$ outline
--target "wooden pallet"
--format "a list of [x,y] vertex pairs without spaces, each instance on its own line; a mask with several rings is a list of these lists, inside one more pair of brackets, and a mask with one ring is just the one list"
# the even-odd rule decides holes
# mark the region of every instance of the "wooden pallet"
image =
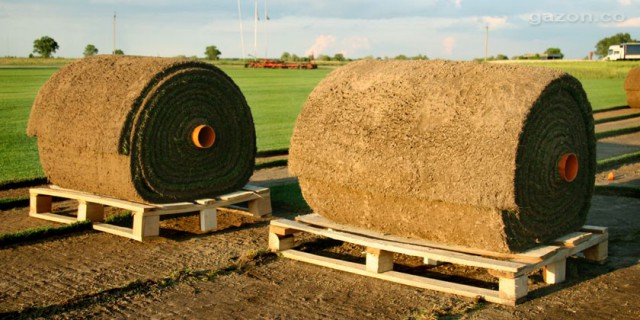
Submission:
[[[160,216],[196,212],[200,213],[200,227],[202,231],[217,229],[217,208],[229,206],[246,211],[253,216],[260,217],[265,217],[270,215],[272,211],[271,207],[270,192],[268,188],[246,185],[242,190],[217,197],[213,199],[202,199],[191,202],[164,204],[145,204],[96,195],[52,186],[45,188],[30,188],[30,210],[29,215],[33,217],[68,224],[80,221],[93,221],[93,229],[141,241],[148,240],[159,235],[159,226]],[[133,215],[133,228],[128,228],[109,224],[104,222],[104,206],[113,207],[131,211]],[[73,217],[52,213],[52,197],[59,197],[78,201],[78,209],[77,216]],[[247,209],[234,206],[241,203],[247,203]]]
[[[280,252],[284,257],[357,274],[412,286],[475,298],[480,297],[487,301],[508,305],[515,305],[525,299],[528,293],[528,273],[542,268],[544,281],[549,284],[562,283],[565,279],[567,257],[579,254],[588,260],[603,263],[608,257],[608,229],[604,227],[584,226],[580,232],[574,232],[558,239],[551,245],[540,246],[518,254],[493,253],[483,250],[434,243],[381,234],[363,229],[334,223],[316,214],[297,217],[295,221],[283,219],[271,221],[269,233],[269,249]],[[393,271],[393,252],[423,258],[425,264],[434,265],[444,262],[467,266],[483,268],[499,279],[499,291]],[[295,250],[294,234],[304,232],[366,247],[366,264],[350,262]]]

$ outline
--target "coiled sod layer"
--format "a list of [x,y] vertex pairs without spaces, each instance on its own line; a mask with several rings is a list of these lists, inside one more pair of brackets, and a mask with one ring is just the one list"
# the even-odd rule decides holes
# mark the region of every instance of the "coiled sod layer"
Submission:
[[254,126],[250,110],[240,90],[227,75],[212,65],[185,60],[135,57],[97,56],[72,63],[55,74],[41,89],[33,105],[27,134],[37,136],[42,165],[51,182],[62,187],[137,201],[160,203],[195,200],[237,190],[247,182],[253,171],[256,148]]
[[640,108],[640,67],[638,67],[630,70],[625,80],[624,87],[625,88],[628,105],[633,108]]
[[363,61],[350,64],[333,72],[318,85],[308,99],[297,121],[292,138],[289,163],[291,171],[299,177],[304,197],[316,212],[335,221],[399,235],[502,252],[519,251],[576,230],[585,222],[593,189],[595,169],[595,139],[591,107],[579,82],[563,72],[535,67],[436,61]]

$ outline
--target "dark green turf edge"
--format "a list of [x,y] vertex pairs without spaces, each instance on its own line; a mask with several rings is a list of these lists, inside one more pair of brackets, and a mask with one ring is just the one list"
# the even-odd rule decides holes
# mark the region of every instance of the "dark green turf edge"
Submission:
[[259,151],[256,153],[256,157],[266,157],[277,156],[288,155],[289,151],[288,147],[283,149],[279,149],[269,150]]
[[83,221],[81,222],[77,222],[59,227],[43,227],[28,229],[13,233],[0,234],[0,246],[5,246],[30,241],[34,241],[54,236],[67,235],[73,233],[92,229],[92,223],[88,221]]
[[635,162],[640,161],[640,151],[638,152],[630,153],[619,156],[614,157],[601,160],[597,162],[597,172],[600,172],[612,169],[620,166],[626,164]]
[[629,197],[636,198],[640,198],[640,188],[631,186],[619,185],[595,185],[595,195],[614,196]]
[[629,119],[633,118],[640,117],[640,113],[635,114],[623,115],[619,116],[594,120],[594,124],[598,124],[612,122]]
[[18,207],[24,207],[29,205],[29,196],[22,196],[24,197],[8,198],[0,198],[0,210],[6,210]]
[[611,111],[617,110],[631,108],[627,105],[623,105],[625,106],[618,106],[605,108],[603,109],[593,110],[592,113],[599,113]]
[[640,126],[636,126],[632,127],[624,128],[612,130],[596,133],[595,135],[598,140],[606,138],[611,137],[628,134],[638,132],[640,132]]

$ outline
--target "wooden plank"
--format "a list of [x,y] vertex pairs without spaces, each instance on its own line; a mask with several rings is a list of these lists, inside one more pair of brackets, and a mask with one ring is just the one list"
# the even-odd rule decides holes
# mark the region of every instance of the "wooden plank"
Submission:
[[132,239],[142,241],[142,239],[134,234],[132,229],[124,227],[113,225],[105,223],[93,223],[93,229],[96,230]]
[[265,187],[258,186],[250,184],[247,184],[241,189],[254,192],[260,194],[266,193],[270,192],[270,189]]
[[554,240],[555,243],[560,244],[567,247],[574,247],[579,244],[585,241],[592,235],[591,233],[583,232],[574,232]]
[[581,231],[586,232],[588,232],[596,234],[601,234],[608,233],[608,228],[606,227],[595,226],[587,225],[586,225],[581,228]]
[[96,203],[132,211],[140,211],[147,212],[156,209],[156,207],[151,205],[116,199],[80,192],[72,190],[64,189],[38,188],[32,188],[34,194],[35,193],[65,198],[79,200]]
[[49,213],[41,213],[31,214],[30,212],[29,216],[36,218],[42,219],[55,222],[66,224],[71,224],[77,222],[77,219],[74,217],[70,217],[57,214]]
[[473,298],[480,296],[485,300],[491,302],[509,305],[515,305],[515,300],[500,298],[497,291],[455,283],[418,276],[392,271],[381,273],[374,273],[367,271],[365,266],[361,264],[324,257],[290,249],[290,250],[281,251],[282,255],[287,258],[347,272],[415,287],[447,293]]
[[553,256],[557,251],[562,248],[558,246],[552,246],[546,245],[531,249],[517,255],[513,260],[517,261],[524,262],[534,263],[542,261],[547,258]]
[[463,265],[472,266],[514,273],[518,272],[527,266],[521,263],[491,259],[458,252],[454,252],[440,249],[395,242],[381,239],[377,239],[333,230],[329,230],[312,227],[298,222],[282,219],[277,220],[273,220],[270,225],[294,229],[334,239],[368,247],[414,256],[433,259],[433,260],[460,264]]
[[607,240],[608,238],[608,234],[592,234],[587,240],[581,243],[574,247],[565,247],[558,250],[553,255],[548,257],[544,260],[540,262],[528,264],[526,267],[516,274],[521,275],[534,271],[543,267],[551,263],[556,262],[583,251],[588,248]]
[[252,196],[255,196],[255,193],[250,191],[237,191],[228,194],[222,195],[218,197],[217,198],[223,201],[234,201],[238,202],[247,201],[242,199],[248,198],[252,198]]
[[404,237],[396,236],[374,231],[367,229],[340,224],[325,218],[313,212],[312,214],[302,215],[295,218],[296,221],[302,222],[313,226],[317,226],[350,233],[366,236],[372,238],[382,239],[402,243],[411,244],[440,249],[489,257],[524,260],[528,261],[531,259],[520,259],[519,254],[501,253],[480,249],[471,248],[462,246],[433,242],[425,240],[412,239]]

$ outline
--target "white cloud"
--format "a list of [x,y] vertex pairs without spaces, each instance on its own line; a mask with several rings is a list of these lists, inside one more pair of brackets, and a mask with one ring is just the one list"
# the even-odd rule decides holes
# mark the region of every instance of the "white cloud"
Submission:
[[[635,18],[631,18],[627,19],[624,21],[613,24],[612,26],[619,27],[640,27],[640,17],[633,17]],[[604,24],[607,25],[612,25],[610,24]]]
[[311,47],[305,51],[305,55],[308,56],[314,54],[312,55],[318,56],[319,54],[323,54],[325,50],[336,42],[336,37],[332,35],[319,35],[315,40],[315,41]]
[[461,4],[462,0],[451,0],[451,1],[454,5],[457,8],[461,8]]
[[498,29],[504,27],[508,25],[506,16],[495,16],[497,17],[489,16],[484,16],[480,18],[480,20],[483,24],[488,25],[490,29]]
[[449,56],[453,55],[453,51],[456,41],[456,40],[454,37],[450,36],[446,37],[442,40],[443,51],[445,55]]
[[361,51],[366,51],[371,49],[371,43],[368,37],[362,36],[354,36],[345,38],[341,42],[342,48],[340,51],[347,56],[358,56]]
[[627,6],[631,5],[633,1],[631,0],[618,0],[618,3],[623,6]]

